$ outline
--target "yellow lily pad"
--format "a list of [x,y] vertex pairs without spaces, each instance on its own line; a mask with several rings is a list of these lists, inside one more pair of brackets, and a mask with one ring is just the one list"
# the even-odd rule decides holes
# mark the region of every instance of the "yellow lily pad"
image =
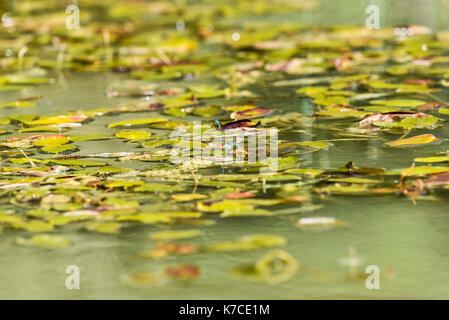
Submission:
[[447,156],[438,156],[436,157],[425,157],[415,158],[414,161],[417,162],[444,162],[449,161],[449,157]]
[[136,126],[158,123],[167,121],[167,119],[165,118],[144,118],[142,119],[126,120],[112,123],[107,126],[110,128],[112,128],[121,126],[125,127]]
[[62,145],[69,142],[70,141],[68,138],[60,136],[53,136],[55,137],[50,137],[37,140],[33,142],[33,145],[38,146],[57,146]]
[[152,234],[152,238],[155,240],[166,240],[179,239],[183,239],[195,237],[200,235],[203,233],[199,230],[184,230],[180,231],[163,231]]
[[151,132],[147,131],[142,131],[136,130],[134,131],[125,131],[117,132],[115,135],[116,137],[131,140],[133,141],[144,140],[150,137],[151,136]]
[[17,238],[16,241],[18,244],[30,246],[34,246],[48,248],[52,248],[65,247],[69,245],[70,245],[70,240],[62,236],[57,235],[43,234],[39,234],[41,235],[36,235],[29,239],[21,238]]
[[392,141],[387,143],[388,146],[393,147],[402,147],[417,146],[430,144],[439,142],[443,139],[437,138],[431,134],[424,134],[422,135],[415,136],[413,137],[400,139]]

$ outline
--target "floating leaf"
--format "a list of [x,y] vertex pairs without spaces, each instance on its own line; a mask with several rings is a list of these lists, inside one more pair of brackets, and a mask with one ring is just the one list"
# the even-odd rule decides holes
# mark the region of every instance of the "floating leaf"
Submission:
[[146,213],[142,213],[136,215],[124,216],[117,218],[117,221],[136,221],[141,222],[147,224],[152,223],[165,222],[169,222],[170,218],[165,215],[161,214]]
[[161,139],[159,140],[153,140],[147,141],[142,144],[142,147],[150,149],[155,148],[172,145],[179,142],[181,140],[165,139]]
[[105,166],[98,169],[98,173],[103,174],[108,174],[121,173],[130,171],[130,169],[123,168],[119,167],[109,166]]
[[176,279],[187,280],[191,280],[198,277],[200,274],[200,270],[197,266],[191,265],[181,265],[183,266],[172,267],[168,267],[165,269],[165,273],[170,277]]
[[264,281],[270,283],[277,283],[284,282],[293,277],[300,268],[300,264],[291,255],[284,251],[280,250],[273,250],[262,257],[254,264],[250,264],[240,265],[232,269],[233,274],[241,277],[245,279]]
[[226,217],[231,217],[250,216],[270,216],[274,214],[270,211],[262,209],[244,208],[231,208],[229,209],[225,209],[221,215],[220,216],[225,218]]
[[417,166],[413,167],[404,169],[400,172],[402,176],[414,176],[421,175],[434,174],[446,172],[449,172],[449,167],[442,167],[422,166]]
[[163,284],[166,280],[166,278],[165,274],[160,273],[156,273],[144,272],[140,271],[142,272],[136,272],[126,277],[127,282],[134,285],[141,286],[150,286],[159,285]]
[[323,170],[302,168],[300,169],[290,169],[285,172],[296,174],[308,175],[312,177],[319,175],[324,172]]
[[321,149],[327,149],[334,144],[324,141],[303,141],[301,142],[296,143],[301,146],[314,148]]
[[189,244],[182,243],[184,244],[180,244],[161,242],[157,242],[155,249],[138,255],[143,258],[160,258],[165,256],[168,254],[178,254],[182,255],[191,254],[197,252],[197,246]]
[[20,101],[21,100],[17,101],[3,103],[0,103],[0,109],[5,108],[24,108],[35,107],[36,105],[36,103],[27,101]]
[[313,101],[315,104],[320,105],[327,107],[330,107],[336,105],[346,106],[350,104],[350,100],[346,97],[342,96],[329,96],[323,97],[325,96],[320,96]]
[[53,224],[44,222],[42,221],[34,220],[30,220],[32,221],[27,221],[12,223],[13,228],[22,229],[32,232],[44,232],[49,231],[53,229]]
[[123,188],[127,189],[132,187],[139,186],[143,185],[145,183],[142,181],[113,181],[106,184],[107,189],[108,188]]
[[286,239],[282,237],[273,235],[250,235],[241,238],[238,240],[233,242],[231,241],[221,242],[204,246],[202,249],[206,251],[223,251],[246,250],[251,250],[261,248],[267,248],[271,247],[282,246],[286,244]]
[[25,124],[31,126],[41,126],[52,125],[70,123],[74,123],[81,122],[85,121],[88,117],[84,115],[70,115],[68,116],[62,116],[46,117],[42,117],[38,120],[28,121],[24,121]]
[[175,117],[179,117],[182,118],[187,116],[187,111],[184,107],[180,106],[174,106],[164,110],[164,114],[170,115]]
[[93,217],[95,216],[88,214],[81,214],[77,215],[61,215],[50,217],[46,220],[53,225],[60,226],[75,222],[83,221],[91,219],[95,218]]
[[62,145],[70,141],[67,137],[58,135],[50,137],[47,138],[43,138],[35,141],[32,143],[36,146],[57,146]]
[[106,163],[98,161],[84,160],[63,159],[51,159],[50,162],[53,163],[66,166],[102,166],[106,164]]
[[449,115],[449,108],[441,108],[440,110],[439,108],[439,113],[447,115]]
[[339,195],[354,195],[367,193],[368,190],[366,186],[351,185],[349,186],[336,185],[333,185],[329,186],[317,189],[318,192],[323,193],[327,193]]
[[197,107],[191,112],[196,115],[205,117],[209,117],[217,115],[221,111],[221,107],[211,105],[213,106],[209,106]]
[[427,157],[415,158],[414,161],[417,162],[444,162],[449,161],[449,157],[445,156],[439,156],[437,157]]
[[426,102],[421,100],[405,99],[394,99],[390,100],[371,100],[370,103],[373,104],[388,106],[393,107],[417,107],[417,106],[425,104]]
[[10,224],[17,223],[19,224],[23,222],[23,218],[19,216],[7,214],[0,212],[0,224]]
[[0,117],[0,124],[9,124],[10,122],[10,118],[4,117]]
[[139,202],[135,200],[129,200],[118,198],[113,198],[109,197],[101,201],[105,205],[117,208],[135,208],[139,207]]
[[233,112],[230,117],[233,119],[239,120],[253,118],[261,117],[269,114],[273,112],[272,111],[271,109],[256,107],[257,108],[245,109],[247,110]]
[[323,110],[316,112],[315,115],[322,116],[326,116],[335,118],[339,118],[354,117],[358,118],[366,116],[369,113],[342,105],[330,105]]
[[332,217],[303,217],[298,220],[297,224],[298,226],[307,230],[319,231],[331,229],[335,227],[342,226],[347,226],[347,224],[336,219]]
[[202,213],[198,212],[190,211],[176,211],[174,212],[162,212],[163,215],[170,218],[180,218],[185,219],[198,218],[202,216]]
[[57,127],[47,126],[35,126],[37,127],[24,128],[19,130],[19,132],[59,132],[61,129]]
[[120,229],[121,225],[120,223],[112,222],[89,222],[85,224],[85,228],[90,231],[94,231],[102,233],[113,234],[118,233],[119,229]]
[[224,201],[214,202],[209,202],[201,201],[197,202],[197,209],[204,212],[221,212],[226,210],[229,211],[237,211],[252,210],[253,206],[250,204],[237,200],[222,200]]
[[366,184],[375,184],[381,182],[379,181],[370,179],[353,177],[349,177],[345,178],[332,178],[328,180],[331,182],[342,182],[347,183]]
[[393,147],[404,147],[417,146],[430,144],[439,142],[443,139],[437,138],[431,134],[424,134],[422,135],[415,136],[413,137],[400,139],[393,141],[387,143],[388,146]]
[[105,140],[110,139],[111,137],[107,135],[99,135],[91,134],[87,134],[85,135],[75,135],[69,136],[69,139],[74,142],[79,141],[88,141]]
[[197,194],[176,194],[171,196],[171,198],[175,200],[180,202],[196,200],[207,198],[207,195]]
[[250,198],[255,196],[257,194],[248,192],[243,192],[241,193],[230,193],[226,194],[226,197],[232,199],[237,199]]
[[159,184],[145,184],[133,189],[137,192],[170,192],[183,191],[184,189],[180,187],[167,185]]

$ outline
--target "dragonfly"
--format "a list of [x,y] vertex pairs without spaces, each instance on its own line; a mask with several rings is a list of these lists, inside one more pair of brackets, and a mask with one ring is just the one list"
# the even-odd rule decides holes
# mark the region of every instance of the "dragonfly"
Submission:
[[233,141],[232,144],[227,145],[225,144],[225,140],[222,127],[220,121],[216,119],[214,119],[214,121],[217,125],[218,126],[218,130],[220,131],[222,138],[223,149],[228,150],[232,148],[236,144],[236,140]]

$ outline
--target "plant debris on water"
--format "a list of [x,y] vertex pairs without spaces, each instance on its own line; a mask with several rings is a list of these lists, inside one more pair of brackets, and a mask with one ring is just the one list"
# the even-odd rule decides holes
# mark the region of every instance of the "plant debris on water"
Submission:
[[[180,1],[156,2],[78,1],[83,11],[80,30],[67,30],[65,10],[56,0],[38,1],[23,0],[14,9],[12,22],[0,31],[0,47],[10,53],[1,57],[0,84],[0,230],[15,237],[14,245],[64,250],[90,233],[110,239],[148,227],[149,250],[135,254],[142,258],[162,259],[170,255],[208,255],[218,260],[230,251],[265,250],[286,245],[289,239],[275,229],[259,234],[252,233],[254,221],[267,221],[270,225],[293,216],[290,225],[298,231],[343,232],[352,225],[330,216],[316,215],[312,212],[337,199],[349,201],[355,197],[385,197],[406,198],[415,203],[422,197],[447,194],[449,190],[449,159],[446,148],[449,102],[444,99],[449,89],[449,45],[446,34],[435,34],[425,28],[416,28],[416,33],[405,40],[398,39],[392,27],[374,30],[353,26],[310,26],[298,23],[258,22],[232,23],[225,19],[253,12],[251,2],[237,1],[219,7],[207,6],[204,0],[188,7]],[[45,90],[57,87],[64,79],[81,75],[106,75],[110,84],[102,93],[109,107],[79,105],[77,109],[56,106],[49,112]],[[276,249],[249,264],[235,266],[230,273],[242,278],[277,283],[289,280],[299,269],[300,254]],[[178,280],[193,280],[201,276],[204,268],[186,263],[167,265],[159,271],[146,270],[129,274],[126,281],[140,285],[159,285]],[[355,143],[374,149],[380,154],[393,153],[409,162],[405,167],[391,167],[387,161],[377,168],[354,160],[350,153],[341,153],[342,148]],[[294,2],[284,1],[282,7],[267,2],[258,9],[259,14],[312,9],[312,1]],[[210,240],[218,228],[232,228],[237,224],[248,233],[225,241]],[[235,141],[264,135],[266,144],[243,150],[236,148]],[[321,154],[338,159],[338,165],[310,161]],[[179,12],[186,11],[182,30],[175,28]],[[270,157],[251,161],[251,156],[264,153]],[[95,21],[100,14],[106,22],[102,27]],[[144,13],[152,13],[154,19],[144,20]],[[31,21],[26,18],[32,12],[35,18]]]

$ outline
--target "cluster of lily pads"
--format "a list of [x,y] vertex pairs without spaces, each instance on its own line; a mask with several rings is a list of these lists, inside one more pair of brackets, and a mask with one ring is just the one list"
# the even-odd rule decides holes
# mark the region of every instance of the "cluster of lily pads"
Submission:
[[[282,5],[266,3],[256,9],[251,1],[233,1],[223,5],[200,1],[188,6],[177,2],[105,1],[79,1],[81,16],[80,29],[67,29],[65,9],[56,1],[24,1],[17,2],[3,21],[5,27],[0,32],[0,50],[7,53],[0,58],[0,108],[34,108],[35,113],[0,116],[0,156],[1,162],[0,193],[0,226],[3,232],[23,231],[14,241],[19,245],[62,248],[72,243],[63,233],[69,225],[88,231],[115,235],[136,224],[157,225],[167,230],[152,233],[154,246],[138,256],[143,259],[162,259],[167,256],[282,247],[288,239],[276,234],[256,234],[229,241],[199,245],[193,239],[204,235],[204,229],[225,219],[253,218],[295,215],[300,219],[292,227],[318,231],[347,226],[342,220],[308,213],[319,208],[326,199],[347,195],[408,197],[413,201],[428,194],[448,192],[449,186],[449,157],[445,150],[410,160],[410,166],[405,168],[373,168],[354,165],[349,154],[347,163],[335,169],[303,165],[303,157],[312,152],[332,152],[336,142],[378,140],[386,148],[414,148],[443,143],[445,139],[430,132],[444,126],[449,108],[443,97],[449,85],[449,32],[433,33],[424,27],[410,26],[413,34],[404,39],[398,39],[393,28],[374,30],[352,26],[309,26],[293,23],[264,22],[236,23],[230,18],[246,13],[265,15],[276,10],[288,11],[312,8],[312,3],[283,1]],[[110,108],[91,108],[48,115],[39,113],[39,103],[46,96],[26,96],[27,89],[54,85],[62,73],[69,77],[76,72],[121,74],[123,81],[111,83],[104,94],[111,104]],[[267,162],[248,163],[246,153],[242,164],[223,160],[232,147],[224,139],[274,129],[278,131],[276,171],[268,170]],[[299,270],[299,263],[287,252],[276,249],[250,265],[235,266],[234,274],[253,279],[271,282],[286,281]],[[128,281],[139,284],[155,284],[170,279],[191,279],[200,275],[200,265],[168,266],[162,273],[142,272],[130,275]],[[202,149],[214,144],[211,156],[198,162],[189,161],[195,156],[191,140],[195,120],[201,120],[200,133],[213,139],[202,142]],[[319,140],[309,133],[310,139],[297,141],[294,134],[324,127],[335,132],[335,140]],[[86,152],[82,149],[92,141],[102,141],[115,146],[115,152]],[[95,133],[71,134],[78,127],[94,128],[99,121],[108,124]],[[284,100],[294,104],[296,111],[287,111],[265,102]],[[183,148],[184,161],[176,164],[169,160],[173,148]],[[170,134],[175,130],[182,130],[188,142]],[[22,93],[22,98],[13,101],[7,97],[11,93]],[[299,107],[304,104],[310,106],[311,113]]]

